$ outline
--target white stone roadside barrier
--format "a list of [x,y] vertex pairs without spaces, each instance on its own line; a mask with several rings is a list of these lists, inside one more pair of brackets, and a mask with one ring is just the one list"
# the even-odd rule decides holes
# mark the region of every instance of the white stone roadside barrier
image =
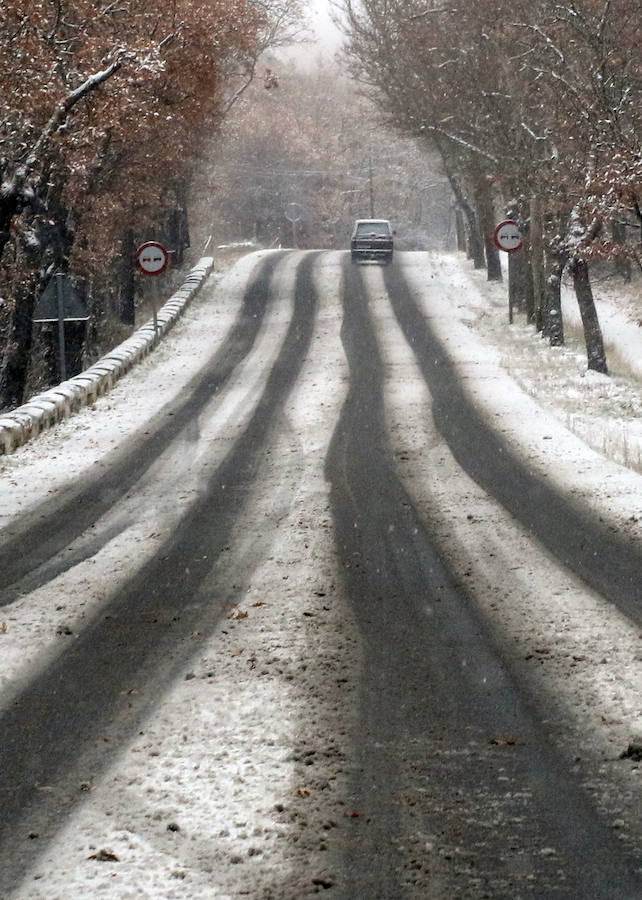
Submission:
[[210,257],[204,257],[190,272],[180,288],[170,297],[157,314],[157,332],[151,320],[141,327],[129,338],[109,352],[87,370],[48,390],[29,399],[27,403],[7,413],[0,415],[0,453],[10,453],[48,428],[74,413],[83,406],[94,402],[96,398],[111,389],[117,380],[148,354],[171,328],[202,287],[213,268],[214,260]]

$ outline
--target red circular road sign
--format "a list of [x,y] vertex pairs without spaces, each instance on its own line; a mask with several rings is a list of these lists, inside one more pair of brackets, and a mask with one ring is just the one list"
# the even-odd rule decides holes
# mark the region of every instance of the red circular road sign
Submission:
[[165,247],[159,243],[153,241],[149,241],[142,244],[138,249],[136,253],[136,261],[139,269],[146,275],[160,275],[165,271],[169,263],[169,253]]
[[497,247],[506,252],[515,252],[521,249],[523,245],[523,240],[521,232],[516,222],[512,220],[507,220],[500,223],[495,230],[494,235],[494,240]]

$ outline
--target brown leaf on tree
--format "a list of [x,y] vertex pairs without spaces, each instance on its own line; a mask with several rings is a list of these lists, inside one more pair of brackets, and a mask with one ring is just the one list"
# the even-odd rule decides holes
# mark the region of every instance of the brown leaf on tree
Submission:
[[[65,234],[65,268],[101,283],[92,295],[93,312],[102,321],[115,323],[122,314],[133,325],[133,282],[130,305],[116,313],[110,299],[121,276],[111,272],[113,258],[131,259],[134,235],[142,237],[153,223],[168,222],[167,237],[179,266],[186,246],[188,187],[216,128],[252,84],[259,57],[270,47],[282,44],[298,32],[302,13],[296,0],[257,3],[241,0],[202,2],[160,0],[153,10],[146,3],[111,3],[97,4],[88,0],[27,3],[23,0],[2,0],[0,22],[1,121],[0,260],[4,302],[1,349],[0,408],[23,401],[32,339],[23,337],[19,327],[38,282],[38,270],[49,265],[50,248]],[[277,87],[277,74],[267,72],[265,87]],[[27,240],[28,254],[18,251]]]

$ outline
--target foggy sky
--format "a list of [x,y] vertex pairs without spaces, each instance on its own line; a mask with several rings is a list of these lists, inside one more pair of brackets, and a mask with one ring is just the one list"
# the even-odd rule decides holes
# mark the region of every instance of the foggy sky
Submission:
[[330,19],[330,5],[328,0],[311,0],[306,4],[311,23],[316,37],[322,49],[337,50],[342,37]]

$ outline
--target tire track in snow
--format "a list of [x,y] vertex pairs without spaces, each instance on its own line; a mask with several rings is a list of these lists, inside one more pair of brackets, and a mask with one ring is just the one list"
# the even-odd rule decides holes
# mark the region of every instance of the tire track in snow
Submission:
[[[283,254],[272,254],[257,266],[244,296],[237,320],[207,367],[189,386],[186,399],[167,411],[167,416],[151,435],[138,437],[120,453],[105,473],[91,480],[86,479],[14,522],[0,536],[0,569],[3,573],[3,595],[11,586],[62,550],[96,521],[143,476],[169,445],[182,431],[190,427],[201,410],[229,379],[236,368],[250,352],[263,324],[268,302],[268,286],[271,277]],[[0,598],[0,604],[9,602],[14,593]],[[32,578],[32,588],[38,583]]]
[[[280,422],[286,401],[298,377],[309,350],[319,304],[311,272],[316,255],[306,254],[297,273],[294,313],[282,347],[252,419],[223,462],[210,477],[195,505],[154,559],[107,605],[61,659],[56,660],[23,691],[0,719],[3,741],[0,771],[0,868],[4,892],[17,883],[31,858],[39,854],[82,795],[78,796],[79,769],[99,774],[122,743],[137,727],[186,657],[198,652],[200,635],[207,636],[225,612],[226,597],[217,596],[212,576],[218,556],[226,550],[233,527],[252,496],[252,484],[260,471],[262,456]],[[265,282],[255,281],[253,288],[266,295],[273,265],[262,269]],[[24,837],[30,832],[39,833],[39,840],[29,843]]]
[[[477,896],[481,884],[498,896],[514,896],[521,869],[533,872],[540,897],[561,889],[566,896],[635,897],[640,887],[610,830],[543,739],[528,697],[505,668],[489,627],[439,556],[396,472],[388,439],[383,400],[384,370],[360,272],[346,263],[343,338],[351,374],[350,390],[326,460],[338,553],[345,572],[344,585],[362,634],[365,658],[361,684],[361,728],[355,736],[354,774],[348,803],[359,812],[345,849],[343,897],[443,897],[457,883],[460,896]],[[407,846],[417,840],[417,833],[436,834],[453,852],[474,860],[470,866],[428,861],[425,870]],[[495,822],[511,821],[511,848],[506,848],[505,833]],[[503,747],[491,737],[510,734]],[[566,884],[560,887],[559,868],[565,869]],[[463,894],[462,870],[470,879]],[[412,810],[405,812],[410,795]]]
[[396,267],[385,273],[384,279],[397,319],[416,358],[433,398],[433,414],[436,424],[458,462],[469,475],[529,529],[534,536],[566,566],[577,574],[638,624],[642,625],[641,591],[642,551],[632,541],[615,532],[555,489],[526,465],[478,411],[460,384],[452,362],[427,319],[420,309],[400,269]]

